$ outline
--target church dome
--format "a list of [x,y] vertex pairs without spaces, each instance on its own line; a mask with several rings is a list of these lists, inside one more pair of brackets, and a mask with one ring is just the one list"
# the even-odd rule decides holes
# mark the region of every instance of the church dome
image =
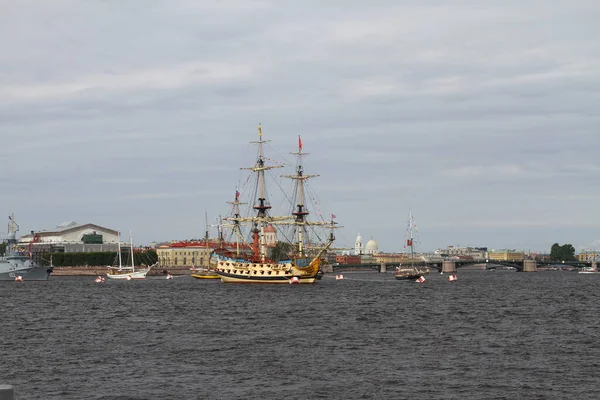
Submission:
[[372,239],[366,243],[365,250],[368,253],[374,254],[373,253],[377,252],[378,248],[378,245],[376,241]]
[[272,233],[276,232],[276,228],[272,225],[268,225],[264,228],[264,232],[267,233]]

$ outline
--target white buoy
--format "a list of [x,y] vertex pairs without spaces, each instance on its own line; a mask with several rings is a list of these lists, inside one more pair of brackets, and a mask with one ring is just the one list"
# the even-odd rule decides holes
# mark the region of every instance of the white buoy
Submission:
[[132,278],[129,274],[126,279],[127,280],[132,280]]
[[173,279],[173,276],[169,274],[167,274],[166,277],[166,279]]
[[296,284],[300,282],[299,278],[295,276],[291,278],[289,282],[291,284]]
[[457,276],[453,274],[448,276],[448,281],[455,281],[457,280]]
[[344,278],[345,277],[341,274],[337,274],[339,275],[336,275],[336,280],[343,280]]
[[425,277],[423,276],[419,276],[419,278],[415,281],[421,283],[422,283],[426,281]]
[[15,279],[15,281],[19,282],[23,282],[24,281],[22,276],[18,275],[20,276],[16,276]]
[[101,283],[105,281],[105,279],[103,277],[99,276],[98,275],[95,279],[96,284],[97,283]]

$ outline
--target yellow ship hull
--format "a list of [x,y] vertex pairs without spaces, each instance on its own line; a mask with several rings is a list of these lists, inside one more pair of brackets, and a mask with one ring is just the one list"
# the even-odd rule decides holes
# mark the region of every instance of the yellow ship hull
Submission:
[[191,276],[196,279],[218,279],[221,277],[215,273],[216,274],[200,274],[192,273]]
[[287,284],[293,284],[297,283],[308,284],[316,283],[320,262],[318,259],[311,262],[306,268],[299,268],[291,263],[284,264],[270,263],[248,263],[232,261],[219,261],[216,272],[224,283],[255,283],[274,284],[278,283]]

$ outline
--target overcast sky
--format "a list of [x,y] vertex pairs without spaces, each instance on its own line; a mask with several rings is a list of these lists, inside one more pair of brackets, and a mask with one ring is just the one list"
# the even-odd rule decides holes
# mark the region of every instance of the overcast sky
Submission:
[[23,234],[33,230],[51,229],[66,221],[88,222],[124,231],[132,230],[137,244],[203,236],[206,210],[210,220],[228,212],[234,189],[245,179],[239,168],[253,165],[257,123],[262,123],[264,138],[270,140],[266,155],[276,161],[286,161],[301,135],[306,152],[305,171],[321,175],[310,182],[326,215],[333,213],[344,228],[337,231],[338,246],[353,246],[356,235],[377,240],[380,251],[401,251],[409,208],[418,226],[422,251],[453,245],[548,251],[552,243],[571,243],[579,250],[600,247],[600,3],[595,0],[403,1],[159,0],[0,0],[0,161],[2,166],[0,208],[6,215],[14,212]]

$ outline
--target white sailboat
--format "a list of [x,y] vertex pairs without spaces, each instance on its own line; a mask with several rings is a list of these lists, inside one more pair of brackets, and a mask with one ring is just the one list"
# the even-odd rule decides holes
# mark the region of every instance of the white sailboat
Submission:
[[118,242],[118,266],[108,266],[107,278],[115,280],[136,280],[145,279],[148,272],[149,272],[153,265],[143,268],[136,268],[134,260],[134,251],[132,235],[130,231],[130,250],[131,266],[124,266],[122,263],[120,236],[120,232],[119,231]]
[[577,272],[580,274],[595,274],[600,273],[600,271],[598,271],[597,264],[596,262],[593,262],[591,266],[584,267],[579,271]]

